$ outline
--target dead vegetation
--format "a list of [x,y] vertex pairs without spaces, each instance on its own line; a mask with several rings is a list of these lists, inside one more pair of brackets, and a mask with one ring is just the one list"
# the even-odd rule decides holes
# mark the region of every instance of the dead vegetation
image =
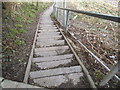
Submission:
[[41,13],[47,8],[51,5],[51,3],[47,3],[41,2],[38,7],[36,7],[36,3],[29,3],[25,2],[20,3],[12,2],[4,2],[6,3],[1,3],[3,4],[2,13],[2,37],[3,35],[2,40],[2,77],[6,78],[6,79],[18,81],[22,82],[24,77],[26,67],[30,52],[31,52],[31,49],[33,41],[36,28],[36,26],[38,22],[40,13]]
[[[79,40],[91,51],[99,58],[101,59],[103,63],[109,67],[111,70],[113,66],[114,65],[118,62],[118,49],[119,51],[118,44],[118,36],[119,38],[118,29],[118,23],[93,17],[88,16],[86,15],[70,12],[69,15],[68,27],[68,31],[69,31]],[[78,2],[72,1],[67,3],[67,8],[75,9],[80,10],[92,12],[104,14],[113,15],[118,16],[118,8],[113,6],[110,4],[102,1],[90,0],[78,0]],[[76,51],[81,59],[84,63],[96,83],[97,86],[99,86],[99,84],[103,77],[107,72],[106,71],[91,55],[82,47],[78,44],[76,43],[72,46],[75,46]],[[104,86],[107,87],[117,87],[118,82],[113,79],[112,83],[111,80],[108,85]],[[61,18],[60,14],[59,14],[59,18]],[[60,11],[58,12],[61,13]]]

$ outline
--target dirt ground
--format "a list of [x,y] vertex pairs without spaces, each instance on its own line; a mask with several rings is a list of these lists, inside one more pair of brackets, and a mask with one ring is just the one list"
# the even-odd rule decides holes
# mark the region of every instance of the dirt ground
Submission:
[[[112,47],[111,43],[110,42],[110,41],[111,40],[105,41],[111,44],[106,44],[101,43],[101,41],[102,39],[99,40],[99,36],[98,38],[100,32],[99,31],[95,31],[89,30],[90,25],[84,22],[82,22],[77,20],[68,28],[68,32],[69,31],[79,40],[91,51],[97,56],[110,68],[112,68],[115,63],[115,62],[117,59],[117,52],[114,46]],[[103,78],[106,72],[106,71],[92,56],[79,44],[75,42],[74,41],[71,37],[68,37],[72,45],[76,51],[80,59],[81,59],[85,66],[88,70],[90,73],[90,74],[95,82],[95,83],[99,88],[99,84]],[[109,88],[113,88],[118,87],[118,81],[114,80],[116,79],[111,79],[113,80],[110,80],[109,84],[108,84],[104,87]],[[95,25],[94,28],[101,27]],[[115,58],[110,58],[110,56],[115,56]],[[105,33],[108,35],[110,34]],[[108,45],[110,46],[107,46]]]
[[[69,25],[68,30],[69,31],[79,40],[91,51],[99,58],[100,58],[111,70],[113,66],[117,61],[118,63],[117,54],[117,43],[119,42],[113,42],[115,41],[111,39],[112,36],[113,38],[115,33],[116,35],[116,32],[115,31],[113,35],[113,32],[111,30],[111,26],[109,27],[108,25],[107,29],[105,27],[101,25],[95,24],[92,25],[86,22],[84,22],[78,19],[74,19],[76,20],[69,21]],[[70,36],[66,35],[69,39],[69,40],[77,53],[79,57],[84,64],[86,68],[87,68],[90,73],[97,87],[99,87],[99,83],[100,83],[104,76],[107,72],[92,56],[79,44],[74,41]],[[110,83],[103,87],[105,87],[106,88],[115,88],[119,86],[118,83],[118,81],[113,78],[113,79],[108,82]],[[103,29],[102,28],[106,29],[104,32],[103,30],[101,34],[99,30],[96,30],[99,28]],[[111,31],[112,33],[112,34],[107,32],[107,31]],[[63,28],[60,24],[58,25],[62,28]],[[118,76],[120,75],[118,72]],[[118,30],[116,29],[115,29],[116,31]]]
[[[34,18],[33,22],[30,24],[26,24],[26,26],[25,30],[27,30],[27,32],[23,33],[21,37],[24,38],[25,44],[21,46],[17,47],[15,47],[15,53],[9,53],[8,58],[7,56],[8,60],[10,58],[14,59],[13,60],[5,62],[4,60],[4,56],[3,58],[2,69],[2,76],[7,79],[11,80],[18,81],[22,82],[23,81],[26,68],[28,60],[31,50],[33,42],[34,36],[37,26],[38,21],[39,19],[40,13],[43,14],[40,12],[36,14],[36,18]],[[8,54],[8,52],[3,52],[3,55]]]

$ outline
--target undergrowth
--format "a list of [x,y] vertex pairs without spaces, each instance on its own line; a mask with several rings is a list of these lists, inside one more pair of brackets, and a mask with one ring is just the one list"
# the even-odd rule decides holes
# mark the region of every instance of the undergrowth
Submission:
[[[45,9],[51,5],[51,3],[47,2],[40,2],[38,5],[38,7],[36,7],[36,3],[21,3],[15,10],[9,11],[5,8],[2,9],[2,72],[2,76],[7,79],[18,81],[23,81],[25,71],[27,63],[31,49],[33,41],[34,35],[35,30],[34,30],[37,25],[36,25],[38,20],[37,20],[40,13]],[[31,26],[34,25],[36,26]],[[16,2],[15,4],[17,4]],[[30,35],[32,36],[29,36]]]
[[2,24],[3,30],[2,34],[3,38],[2,37],[3,41],[2,39],[3,45],[3,54],[4,62],[6,62],[11,61],[7,59],[12,59],[7,57],[12,57],[9,55],[14,54],[16,54],[16,50],[17,50],[23,47],[26,43],[24,37],[21,36],[26,33],[27,33],[26,27],[28,27],[28,25],[33,23],[35,18],[36,18],[36,14],[41,12],[49,6],[52,4],[50,3],[40,2],[38,5],[37,9],[36,7],[36,3],[21,3],[20,7],[16,8],[18,9],[10,12],[8,10],[4,9],[2,11]]

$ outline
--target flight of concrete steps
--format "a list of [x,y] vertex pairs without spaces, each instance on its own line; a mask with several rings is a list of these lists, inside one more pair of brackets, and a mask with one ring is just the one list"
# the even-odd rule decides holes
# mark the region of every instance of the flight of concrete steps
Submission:
[[[34,83],[38,85],[38,86],[50,88],[56,88],[63,87],[61,88],[78,87],[82,87],[81,83],[81,79],[84,75],[80,66],[81,65],[75,64],[76,65],[72,64],[76,61],[72,52],[71,52],[69,47],[66,42],[62,36],[60,32],[54,24],[50,17],[50,16],[52,12],[52,7],[48,9],[47,9],[42,16],[39,23],[39,29],[37,37],[36,44],[34,51],[34,57],[32,61],[32,65],[33,64],[37,66],[37,69],[35,70],[31,70],[30,75],[30,79],[32,79]],[[71,66],[68,65],[70,64]],[[32,67],[34,67],[33,65]]]

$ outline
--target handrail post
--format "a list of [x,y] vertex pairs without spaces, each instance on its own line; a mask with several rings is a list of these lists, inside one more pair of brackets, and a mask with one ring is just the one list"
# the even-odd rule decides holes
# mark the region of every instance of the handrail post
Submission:
[[69,10],[66,11],[66,15],[65,26],[65,30],[67,34],[67,32],[68,28],[67,30],[68,25],[68,21],[69,15]]
[[[66,26],[67,18],[67,10],[64,10],[63,13],[63,27],[66,32],[66,30],[67,24]],[[63,3],[63,8],[66,8],[66,0],[64,0]]]
[[54,0],[53,9],[54,17],[56,14],[56,0]]
[[55,16],[55,8],[56,8],[54,4],[53,6],[53,13]]
[[56,19],[58,19],[58,7],[56,10]]
[[57,8],[55,8],[55,19],[57,15]]
[[63,18],[64,16],[64,19],[63,22],[64,20],[63,24],[65,32],[67,33],[68,20],[69,12],[69,10],[65,10],[64,13]]

